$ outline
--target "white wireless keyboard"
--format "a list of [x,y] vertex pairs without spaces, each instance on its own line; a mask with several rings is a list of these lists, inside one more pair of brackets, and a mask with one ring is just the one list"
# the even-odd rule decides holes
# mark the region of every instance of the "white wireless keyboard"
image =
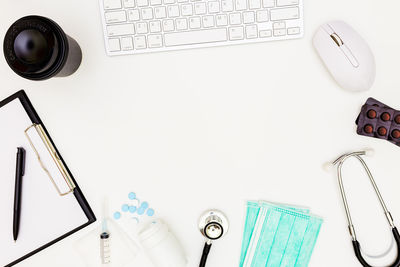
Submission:
[[110,55],[134,54],[203,47],[217,46],[244,43],[250,43],[299,38],[303,36],[303,5],[302,0],[100,0],[100,6],[104,29],[106,52]]

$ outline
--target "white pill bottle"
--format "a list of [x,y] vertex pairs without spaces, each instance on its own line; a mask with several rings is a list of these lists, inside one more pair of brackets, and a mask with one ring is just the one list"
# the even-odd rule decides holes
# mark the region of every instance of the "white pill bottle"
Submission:
[[167,226],[161,219],[157,219],[145,225],[140,231],[139,234],[139,239],[142,245],[150,259],[155,267],[187,267],[187,259],[185,255],[184,251],[181,245],[177,239],[172,233]]

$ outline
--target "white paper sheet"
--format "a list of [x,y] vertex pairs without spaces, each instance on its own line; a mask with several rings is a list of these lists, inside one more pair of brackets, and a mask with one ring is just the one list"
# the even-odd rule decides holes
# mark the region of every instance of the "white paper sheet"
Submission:
[[[18,98],[0,108],[0,238],[0,266],[6,265],[35,250],[61,236],[88,222],[87,217],[73,194],[65,196],[60,196],[44,170],[42,169],[35,153],[24,134],[24,130],[33,124]],[[16,161],[16,147],[23,147],[26,151],[26,160],[25,173],[23,180],[21,218],[20,229],[17,242],[13,241],[13,211]]]

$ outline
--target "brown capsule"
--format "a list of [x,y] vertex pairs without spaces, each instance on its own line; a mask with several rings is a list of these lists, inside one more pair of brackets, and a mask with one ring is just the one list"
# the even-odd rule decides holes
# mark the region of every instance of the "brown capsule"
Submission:
[[387,132],[387,129],[384,127],[380,127],[378,130],[378,134],[381,136],[386,136]]
[[370,109],[367,113],[368,118],[373,119],[375,119],[377,115],[377,112],[375,111],[376,110]]
[[400,138],[400,130],[394,129],[396,130],[393,130],[391,135],[392,135],[393,138],[398,139]]
[[400,124],[400,115],[397,115],[395,118],[395,122],[398,124]]
[[387,120],[388,122],[391,118],[390,114],[386,112],[385,112],[381,115],[381,119],[386,122]]
[[371,134],[372,133],[374,129],[372,125],[368,124],[364,126],[364,130],[367,134]]

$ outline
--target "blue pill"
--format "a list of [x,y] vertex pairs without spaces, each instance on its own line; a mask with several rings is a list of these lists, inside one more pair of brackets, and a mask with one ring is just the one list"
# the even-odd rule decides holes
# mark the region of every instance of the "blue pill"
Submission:
[[147,210],[147,215],[151,217],[152,216],[153,216],[155,212],[154,211],[154,210],[150,208],[150,209]]
[[119,212],[115,212],[114,215],[114,219],[118,220],[119,219],[121,218],[121,213]]
[[131,201],[132,200],[136,199],[136,194],[134,192],[130,192],[132,193],[129,193],[128,197]]
[[122,205],[122,211],[124,212],[128,212],[129,208],[130,207],[126,204]]
[[143,215],[145,213],[145,209],[139,208],[137,211],[137,212],[139,215]]
[[129,209],[130,214],[131,213],[135,213],[137,209],[137,207],[135,206],[130,206]]
[[141,204],[140,208],[143,209],[147,209],[149,206],[150,205],[146,202],[145,202],[141,203]]

